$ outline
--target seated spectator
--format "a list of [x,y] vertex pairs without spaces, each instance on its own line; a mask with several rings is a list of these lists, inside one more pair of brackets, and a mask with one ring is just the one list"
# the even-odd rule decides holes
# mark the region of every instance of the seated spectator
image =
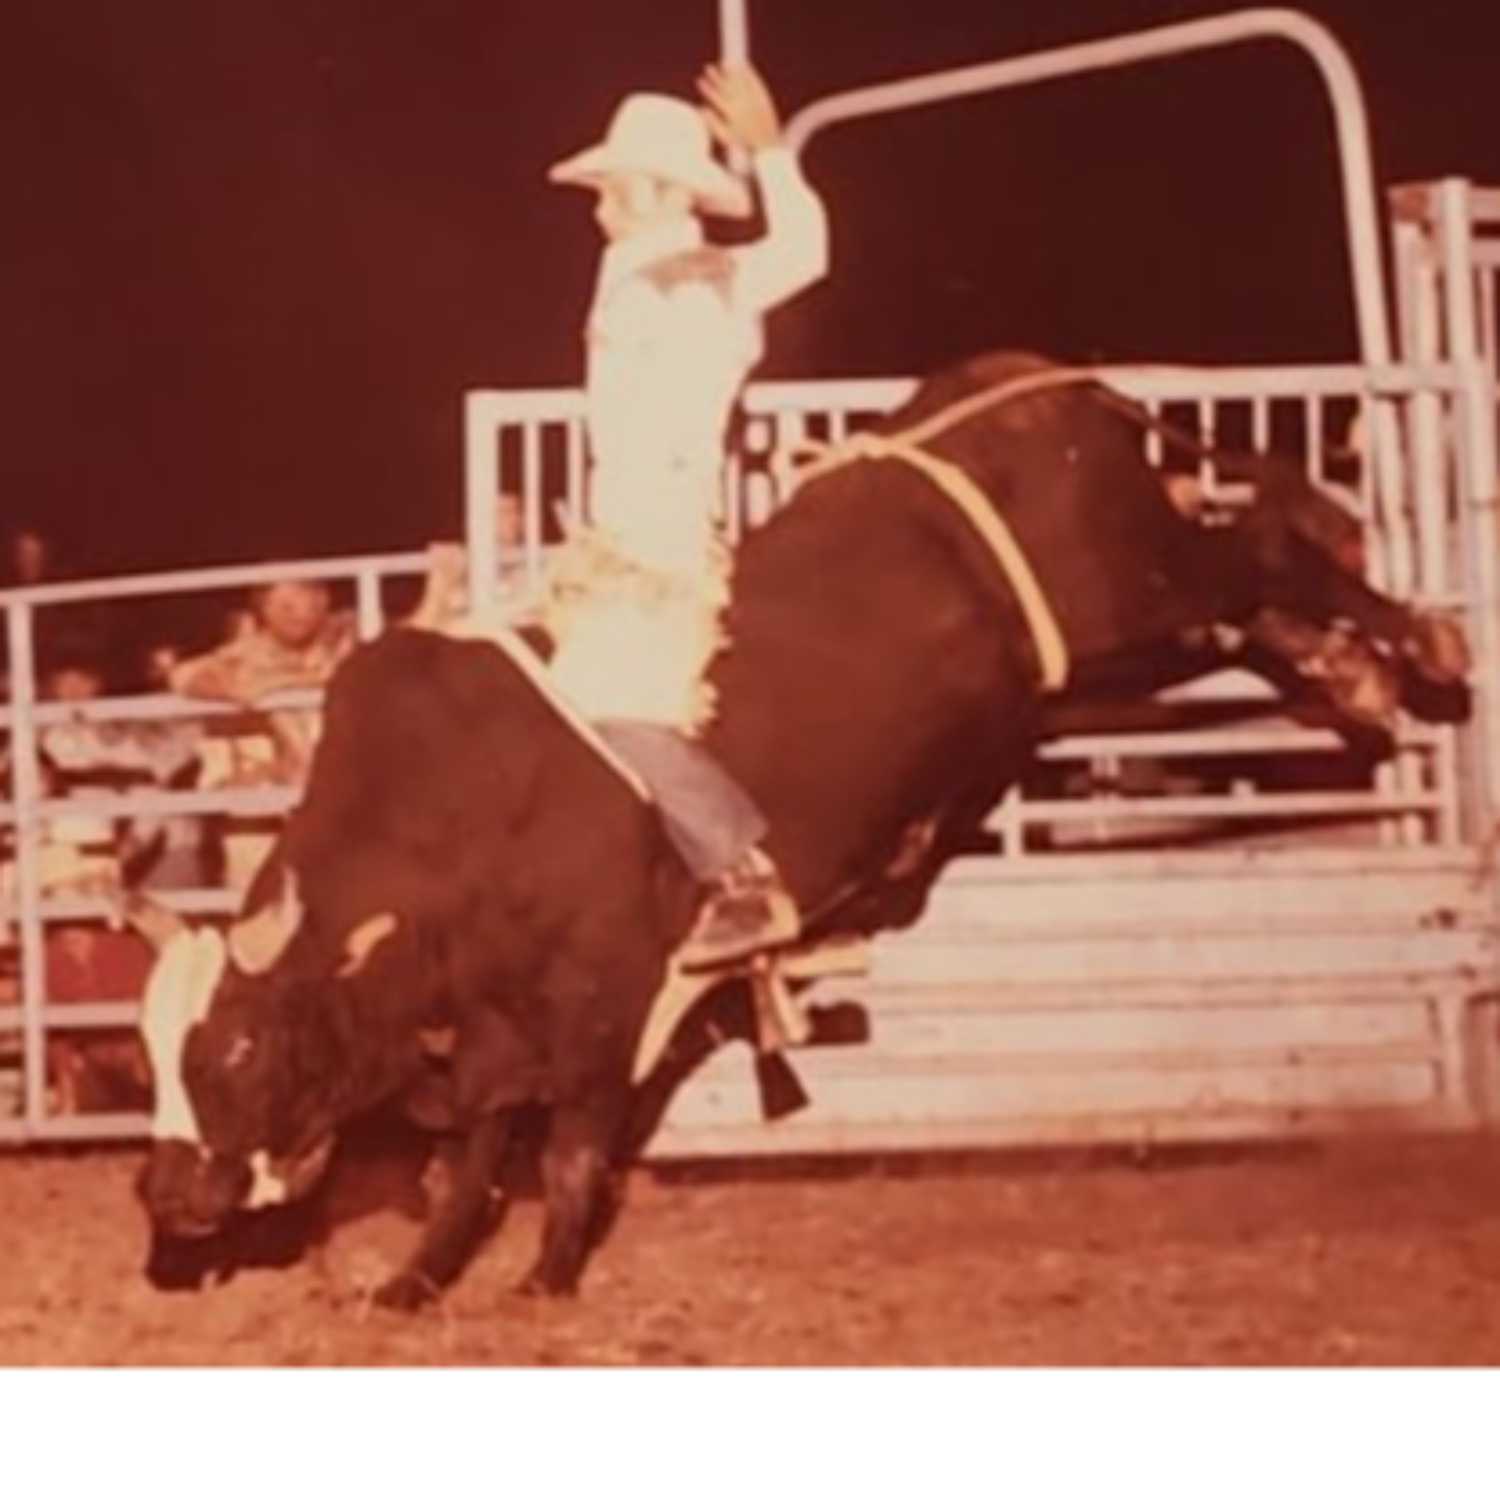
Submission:
[[[151,1084],[149,1067],[138,1035],[132,1027],[102,1029],[50,1030],[47,1039],[49,1109],[56,1115],[141,1110],[149,1107]],[[133,930],[113,931],[97,924],[71,923],[53,927],[47,934],[44,953],[45,988],[49,1004],[62,1006],[108,1000],[134,1000],[142,995],[153,964],[153,951]]]
[[43,532],[30,525],[18,525],[9,530],[6,537],[4,555],[0,562],[0,588],[30,587],[52,580],[54,574],[51,545]]
[[[496,497],[495,523],[496,527],[498,593],[511,618],[517,623],[534,619],[539,607],[539,589],[535,586],[529,569],[526,548],[524,502],[514,494],[504,493]],[[436,542],[428,546],[429,569],[424,592],[416,609],[403,623],[421,628],[442,629],[468,611],[467,552],[460,544]]]
[[[46,825],[41,853],[41,880],[46,892],[85,891],[109,884],[118,870],[113,855],[114,827],[108,818],[54,816]],[[47,726],[38,735],[42,789],[46,795],[57,798],[99,783],[95,774],[108,759],[103,726],[81,718]],[[78,704],[100,697],[103,691],[103,673],[92,663],[86,647],[71,643],[54,651],[39,684],[42,700]]]
[[170,691],[172,673],[182,660],[182,653],[175,643],[163,641],[154,641],[145,647],[140,657],[140,678],[149,692],[163,692]]
[[[122,723],[78,718],[43,728],[38,739],[44,785],[57,798],[92,790],[123,791],[138,787],[187,789],[197,785],[202,726],[189,722]],[[43,853],[44,881],[54,886],[88,887],[114,877],[123,863],[133,881],[155,889],[193,887],[203,884],[204,831],[201,819],[144,814],[128,819],[54,818]],[[43,682],[43,698],[57,702],[81,703],[101,696],[104,678],[85,653],[57,655]]]
[[[357,642],[353,612],[334,610],[327,585],[317,582],[282,582],[257,589],[252,597],[252,616],[249,622],[235,621],[231,637],[209,653],[177,663],[168,677],[173,690],[183,695],[227,700],[253,706],[275,691],[322,685]],[[277,711],[267,714],[268,727],[276,746],[274,780],[297,784],[305,775],[320,722],[315,711]]]
[[[229,637],[213,651],[178,663],[168,678],[173,690],[184,695],[228,700],[252,707],[276,691],[322,685],[358,641],[353,613],[333,610],[329,588],[322,583],[281,582],[254,591],[249,617],[232,619]],[[317,711],[277,709],[254,715],[254,722],[239,722],[210,742],[205,785],[239,787],[269,784],[300,785],[306,777],[322,719]],[[277,824],[269,819],[234,818],[223,841],[226,880],[233,890],[243,891],[274,840]]]
[[169,676],[173,689],[183,695],[226,699],[250,705],[279,690],[323,684],[356,641],[355,621],[350,611],[333,611],[329,588],[321,582],[279,582],[258,588],[252,596],[250,619],[235,619],[230,637],[212,652],[178,663]]

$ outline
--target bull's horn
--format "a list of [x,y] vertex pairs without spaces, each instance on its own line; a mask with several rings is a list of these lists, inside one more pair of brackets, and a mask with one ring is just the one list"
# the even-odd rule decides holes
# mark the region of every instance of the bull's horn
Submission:
[[225,963],[225,945],[219,932],[211,927],[194,929],[184,924],[183,930],[168,941],[153,967],[142,1000],[140,1029],[151,1065],[155,1098],[152,1125],[153,1139],[177,1139],[202,1145],[202,1134],[182,1073],[183,1052],[189,1031],[207,1015]]
[[118,927],[121,922],[127,923],[159,953],[171,939],[188,927],[185,919],[176,911],[137,891],[127,891],[111,896],[112,925]]
[[301,924],[304,909],[298,892],[296,872],[288,865],[284,871],[281,893],[277,900],[232,925],[228,933],[228,952],[236,967],[246,974],[257,975],[264,973],[280,958]]
[[338,978],[349,978],[362,970],[375,948],[395,931],[399,920],[392,912],[382,912],[366,919],[350,931],[345,940],[343,961],[338,971]]

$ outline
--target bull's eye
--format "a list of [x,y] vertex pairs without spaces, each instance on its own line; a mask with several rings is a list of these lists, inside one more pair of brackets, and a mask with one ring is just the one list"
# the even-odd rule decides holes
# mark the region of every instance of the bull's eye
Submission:
[[254,1049],[254,1043],[248,1035],[240,1034],[232,1043],[225,1056],[224,1065],[227,1069],[234,1070],[243,1066],[250,1058]]

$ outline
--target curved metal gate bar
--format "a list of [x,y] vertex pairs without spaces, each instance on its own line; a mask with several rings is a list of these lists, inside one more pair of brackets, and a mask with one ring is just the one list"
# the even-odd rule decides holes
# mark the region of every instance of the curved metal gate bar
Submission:
[[[787,125],[788,140],[799,152],[817,132],[835,124],[954,99],[1258,40],[1281,39],[1301,49],[1315,63],[1332,107],[1340,169],[1349,261],[1361,355],[1367,365],[1389,363],[1392,349],[1381,271],[1381,237],[1369,140],[1368,118],[1358,77],[1345,50],[1327,27],[1291,8],[1250,9],[908,78],[837,93],[801,109]],[[1383,487],[1394,493],[1401,480],[1401,454],[1398,434],[1385,413],[1377,411],[1373,427],[1374,458]]]
[[1316,65],[1333,109],[1340,164],[1350,263],[1362,357],[1369,364],[1387,364],[1392,352],[1381,278],[1380,227],[1371,161],[1367,113],[1358,79],[1347,53],[1329,30],[1302,12],[1283,8],[1256,8],[929,74],[842,92],[802,108],[787,125],[787,138],[799,152],[817,132],[834,124],[962,97],[1261,39],[1284,39],[1304,51]]

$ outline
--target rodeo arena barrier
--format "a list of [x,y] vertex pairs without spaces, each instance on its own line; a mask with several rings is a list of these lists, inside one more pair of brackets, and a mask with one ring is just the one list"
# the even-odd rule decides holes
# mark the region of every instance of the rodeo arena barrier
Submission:
[[[854,91],[804,109],[788,127],[798,148],[823,126],[973,93],[1261,38],[1288,40],[1312,57],[1330,93],[1339,144],[1361,360],[1341,365],[1196,369],[1124,365],[1099,377],[1205,443],[1290,455],[1362,520],[1372,583],[1460,620],[1472,644],[1475,713],[1460,727],[1399,724],[1396,755],[1371,773],[1345,755],[1332,731],[1295,722],[1261,682],[1235,670],[1158,697],[1152,722],[1071,735],[1046,745],[1031,776],[992,813],[986,846],[947,867],[916,926],[880,936],[810,983],[810,1005],[858,1002],[869,1022],[865,1041],[793,1052],[811,1102],[802,1112],[764,1124],[747,1048],[727,1046],[682,1086],[647,1154],[662,1157],[1263,1138],[1358,1129],[1476,1129],[1500,1116],[1500,889],[1494,861],[1500,802],[1500,527],[1497,523],[1497,285],[1500,281],[1500,195],[1454,179],[1391,192],[1400,356],[1388,336],[1377,210],[1359,85],[1339,45],[1298,12],[1256,10]],[[289,787],[44,796],[38,739],[59,723],[243,722],[245,711],[162,695],[62,703],[38,700],[35,641],[48,613],[85,602],[182,596],[298,577],[351,589],[362,638],[383,629],[385,585],[424,572],[424,553],[34,587],[2,594],[12,678],[2,721],[11,763],[0,918],[14,931],[18,999],[0,1005],[0,1142],[127,1139],[146,1134],[144,1114],[64,1113],[49,1082],[49,1053],[57,1039],[134,1026],[137,1000],[116,994],[60,1006],[45,991],[48,929],[108,918],[103,895],[52,883],[48,834],[58,819],[204,815],[263,822],[285,813],[298,794]],[[481,604],[540,577],[560,520],[586,510],[583,399],[578,391],[470,392],[465,406],[466,524],[470,598]],[[903,400],[911,379],[753,384],[726,484],[725,523],[733,535],[762,522],[789,497],[798,446],[839,442]],[[201,919],[224,918],[240,897],[225,887],[171,893],[170,904]],[[1205,458],[1187,470],[1213,502],[1231,508],[1241,496]],[[498,495],[519,496],[523,538],[507,552],[493,513]],[[722,5],[726,56],[745,50],[742,6]],[[1181,462],[1148,434],[1147,457],[1168,471]],[[267,707],[308,708],[317,693],[282,694]],[[1346,446],[1354,421],[1365,435],[1363,463]]]

